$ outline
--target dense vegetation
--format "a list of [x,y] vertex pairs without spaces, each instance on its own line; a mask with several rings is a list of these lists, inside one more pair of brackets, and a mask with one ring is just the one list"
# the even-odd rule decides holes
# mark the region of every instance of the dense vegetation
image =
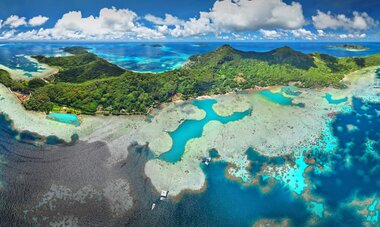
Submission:
[[4,70],[0,69],[0,83],[1,83],[12,90],[12,91],[25,93],[29,93],[34,91],[41,87],[45,86],[47,84],[43,79],[37,78],[32,79],[28,81],[22,80],[13,80],[8,72]]
[[345,86],[341,81],[345,74],[367,66],[380,65],[380,54],[364,58],[337,58],[324,54],[304,54],[287,47],[279,48],[272,51],[263,53],[238,51],[227,45],[205,54],[192,56],[183,68],[157,74],[126,71],[90,53],[86,49],[78,47],[64,48],[72,55],[64,57],[52,57],[34,56],[40,61],[60,68],[59,73],[49,78],[49,84],[42,80],[26,82],[14,81],[1,73],[0,82],[11,88],[32,95],[24,104],[27,109],[48,112],[60,106],[67,106],[81,111],[88,114],[101,113],[123,114],[128,113],[145,113],[152,107],[160,103],[171,101],[174,97],[186,99],[203,95],[219,94],[259,86],[284,85],[292,82],[301,87],[316,87],[333,86],[341,88]]
[[61,57],[54,57],[32,56],[40,62],[53,66],[59,67],[59,73],[55,75],[52,79],[56,82],[68,82],[79,83],[94,79],[105,78],[110,77],[119,76],[125,72],[125,70],[101,58],[91,53],[87,52],[84,48],[78,47],[70,47],[62,49],[67,52],[74,55],[71,56]]

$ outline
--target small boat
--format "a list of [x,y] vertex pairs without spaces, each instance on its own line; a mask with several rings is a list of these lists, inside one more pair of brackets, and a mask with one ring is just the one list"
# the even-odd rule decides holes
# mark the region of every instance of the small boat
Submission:
[[166,199],[168,195],[168,191],[161,190],[163,191],[161,191],[160,200],[162,200]]
[[156,204],[154,203],[153,202],[151,209],[151,210],[155,209]]
[[205,165],[209,165],[210,161],[211,163],[212,158],[210,157],[205,157],[201,159],[201,162],[207,164]]

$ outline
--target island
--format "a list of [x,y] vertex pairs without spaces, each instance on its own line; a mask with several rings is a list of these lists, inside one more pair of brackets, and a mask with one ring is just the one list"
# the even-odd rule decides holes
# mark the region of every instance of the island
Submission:
[[[24,180],[14,175],[16,167],[39,190],[35,200],[22,202],[25,208],[17,214],[30,220],[46,223],[52,221],[42,217],[54,217],[68,203],[72,204],[74,218],[83,209],[103,211],[104,204],[108,205],[105,211],[113,215],[111,221],[125,216],[129,218],[141,213],[142,218],[132,219],[151,221],[150,213],[158,220],[167,217],[171,220],[184,213],[172,211],[182,207],[197,215],[208,210],[222,214],[235,205],[238,198],[245,207],[251,207],[254,200],[257,209],[250,209],[239,218],[243,226],[266,223],[286,224],[296,220],[291,213],[289,218],[267,219],[255,213],[268,204],[282,204],[280,212],[286,212],[297,203],[294,216],[304,215],[302,222],[323,224],[326,217],[336,211],[335,202],[328,200],[332,182],[338,182],[347,190],[339,191],[339,209],[354,208],[372,221],[379,207],[376,195],[378,187],[363,177],[363,172],[374,180],[379,174],[377,158],[372,158],[378,145],[379,105],[380,99],[376,78],[379,73],[380,55],[357,58],[337,58],[320,53],[304,54],[285,47],[266,52],[242,52],[225,44],[214,51],[190,57],[182,68],[161,73],[142,73],[126,70],[99,57],[80,47],[64,48],[71,56],[59,57],[33,56],[33,58],[58,70],[51,76],[20,80],[9,72],[0,70],[0,112],[5,114],[6,129],[10,129],[11,138],[2,143],[12,158],[7,163],[9,179]],[[69,112],[80,115],[80,123],[71,115],[63,115],[66,122],[58,122],[53,120],[63,116],[57,112]],[[53,136],[68,143],[48,145],[42,143]],[[21,135],[24,130],[38,134],[42,138],[35,142],[29,136]],[[27,156],[14,155],[13,150],[18,151],[22,143]],[[28,139],[12,147],[8,141]],[[221,216],[204,215],[205,219],[212,218],[212,224]],[[44,184],[34,180],[41,172],[46,175],[40,176]],[[24,191],[20,191],[13,198],[23,197]],[[110,171],[98,180],[97,176],[105,171]],[[368,194],[355,196],[364,190],[369,190]],[[208,204],[223,204],[210,209]],[[61,181],[66,172],[69,180]],[[364,137],[356,135],[363,130]],[[72,223],[80,223],[80,217]],[[63,165],[55,160],[64,160]],[[230,225],[236,224],[235,217]],[[357,144],[351,143],[353,138]]]
[[369,48],[361,45],[351,44],[338,44],[340,45],[335,45],[329,46],[329,48],[340,49],[348,51],[364,51],[369,50]]
[[223,45],[217,49],[205,54],[191,56],[188,61],[182,68],[160,73],[142,73],[126,70],[101,58],[81,47],[68,47],[63,49],[71,56],[57,57],[34,56],[32,57],[40,62],[59,69],[58,73],[45,78],[35,78],[29,81],[15,80],[4,70],[0,71],[0,82],[19,94],[26,109],[41,112],[58,112],[64,108],[70,108],[80,113],[87,114],[111,114],[115,115],[126,114],[147,114],[154,108],[163,103],[179,100],[193,99],[202,96],[208,96],[271,86],[292,84],[301,88],[324,87],[332,86],[338,88],[343,88],[347,86],[342,80],[346,74],[365,67],[380,65],[380,54],[367,57],[355,58],[338,58],[319,53],[305,54],[286,47],[279,48],[268,52],[245,52],[237,50],[228,45]]
[[160,48],[165,47],[163,45],[159,44],[154,44],[156,43],[152,44],[148,44],[144,43],[140,45],[142,46],[146,46],[151,47]]

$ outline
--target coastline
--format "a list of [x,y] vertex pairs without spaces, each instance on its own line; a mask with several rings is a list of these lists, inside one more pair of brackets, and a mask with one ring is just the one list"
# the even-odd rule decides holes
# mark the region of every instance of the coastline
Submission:
[[[145,171],[147,175],[158,190],[172,190],[176,196],[182,191],[191,189],[196,191],[200,189],[202,184],[195,179],[202,179],[204,174],[193,168],[199,168],[199,157],[208,156],[207,151],[211,149],[217,150],[221,160],[226,161],[229,167],[228,173],[230,179],[241,180],[249,165],[245,152],[251,148],[263,155],[270,157],[288,155],[301,148],[316,143],[324,132],[326,126],[326,122],[330,121],[329,114],[333,112],[339,112],[352,105],[351,100],[337,105],[329,104],[323,96],[329,91],[335,97],[344,97],[360,93],[364,96],[367,92],[362,93],[373,85],[374,75],[373,71],[373,67],[346,75],[345,79],[351,82],[350,88],[340,90],[332,88],[310,89],[299,89],[303,93],[293,99],[297,102],[305,103],[305,107],[281,106],[259,97],[257,93],[241,94],[229,94],[217,97],[213,96],[218,101],[215,105],[218,112],[231,113],[242,109],[240,104],[249,105],[253,108],[252,115],[236,122],[230,122],[224,125],[215,121],[206,124],[201,137],[192,139],[187,142],[181,161],[174,163],[166,163],[160,160],[152,160],[148,162]],[[227,98],[232,99],[227,102],[235,105],[217,105]],[[168,177],[175,180],[168,183]],[[192,182],[189,178],[194,178]]]
[[[343,106],[351,105],[351,101],[338,105],[330,105],[323,97],[326,92],[330,92],[334,97],[348,96],[352,94],[365,96],[369,91],[368,86],[373,82],[375,66],[346,75],[344,79],[351,83],[349,88],[340,90],[331,88],[311,89],[299,89],[303,93],[293,99],[298,102],[305,103],[305,108],[290,106],[282,106],[264,99],[255,91],[244,94],[231,93],[222,95],[197,97],[198,99],[215,98],[218,102],[212,107],[218,114],[227,115],[249,108],[253,109],[252,115],[238,121],[224,124],[213,121],[206,124],[201,137],[192,139],[187,142],[181,161],[173,164],[156,159],[147,162],[144,170],[146,175],[151,179],[152,183],[157,190],[169,190],[172,197],[176,198],[183,192],[202,190],[206,183],[204,174],[199,165],[199,157],[207,156],[210,149],[216,149],[223,160],[227,162],[235,172],[240,174],[248,167],[249,163],[244,157],[247,149],[252,148],[264,156],[279,156],[291,153],[296,148],[304,144],[309,144],[318,140],[323,129],[329,113],[337,111]],[[165,104],[158,109],[154,109],[152,113],[153,118],[151,123],[147,122],[144,116],[83,116],[82,126],[76,127],[57,122],[47,120],[44,114],[26,111],[16,97],[4,86],[0,84],[0,95],[5,98],[0,101],[0,111],[9,117],[17,130],[27,130],[45,136],[54,135],[68,141],[75,132],[82,140],[93,141],[104,141],[109,146],[111,155],[108,161],[111,165],[127,157],[128,153],[125,148],[135,142],[141,145],[148,143],[149,147],[156,156],[169,150],[172,145],[172,139],[168,132],[174,131],[180,124],[182,119],[201,119],[205,117],[205,112],[192,105],[190,101],[184,101]],[[232,178],[241,178],[241,175],[231,175]]]
[[[19,80],[30,80],[34,78],[43,78],[48,77],[55,74],[59,72],[59,70],[57,67],[53,67],[43,63],[40,63],[35,59],[29,56],[25,56],[28,60],[35,63],[39,65],[42,70],[39,70],[35,72],[27,72],[21,69],[13,69],[1,64],[0,65],[0,69],[2,69],[8,71],[12,79]],[[27,73],[31,75],[32,76],[25,76],[25,73]]]

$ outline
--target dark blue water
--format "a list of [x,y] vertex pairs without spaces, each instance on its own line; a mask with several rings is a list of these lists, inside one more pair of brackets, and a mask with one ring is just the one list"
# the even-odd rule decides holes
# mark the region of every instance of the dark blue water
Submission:
[[[321,175],[311,174],[312,181],[315,182],[316,187],[313,191],[318,195],[322,196],[331,207],[336,208],[341,202],[355,195],[359,196],[371,196],[380,192],[380,118],[379,114],[380,108],[380,103],[364,103],[359,99],[353,98],[354,108],[354,112],[347,114],[339,114],[333,124],[334,135],[339,139],[339,147],[335,154],[330,157],[328,162],[332,165],[333,172],[326,175]],[[355,125],[358,130],[349,130],[346,125]],[[331,190],[337,188],[340,190]]]
[[207,189],[204,193],[195,195],[188,195],[183,198],[180,203],[173,218],[180,219],[181,225],[194,226],[251,226],[257,221],[264,218],[271,219],[278,219],[287,218],[291,219],[292,226],[305,226],[310,215],[306,208],[305,204],[301,199],[293,197],[292,193],[287,189],[278,184],[274,186],[270,192],[264,193],[257,187],[244,187],[238,182],[229,180],[225,176],[226,163],[218,162],[202,167],[206,175],[207,185]]
[[[156,43],[157,45],[150,43],[92,43],[78,42],[74,43],[66,42],[57,43],[47,42],[34,42],[32,43],[7,43],[0,46],[0,63],[8,67],[15,69],[21,69],[27,72],[34,72],[38,70],[39,66],[25,58],[24,55],[30,56],[33,55],[60,55],[65,54],[59,49],[64,47],[78,45],[86,47],[92,52],[126,69],[144,72],[160,72],[173,69],[178,68],[193,54],[201,54],[215,49],[226,43],[217,42],[200,44],[193,42],[182,43],[178,42],[166,43]],[[245,51],[269,51],[275,48],[281,47],[286,45],[305,53],[319,52],[329,54],[338,57],[366,56],[380,52],[380,43],[358,43],[356,44],[367,46],[369,50],[357,52],[347,51],[328,47],[340,43],[314,42],[258,42],[254,43],[242,42],[227,43],[237,49]]]

